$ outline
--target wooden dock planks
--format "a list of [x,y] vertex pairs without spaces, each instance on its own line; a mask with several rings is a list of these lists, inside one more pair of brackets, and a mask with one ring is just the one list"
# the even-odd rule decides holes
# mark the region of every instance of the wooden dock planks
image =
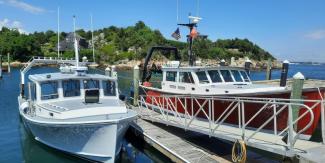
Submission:
[[202,162],[217,163],[225,163],[229,162],[229,161],[221,157],[214,155],[210,154],[195,146],[188,142],[182,138],[175,135],[151,123],[141,119],[137,119],[135,123],[131,124],[132,129],[139,134],[143,135],[146,142],[150,144],[158,150],[168,157],[173,161],[178,162],[191,162],[198,163]]

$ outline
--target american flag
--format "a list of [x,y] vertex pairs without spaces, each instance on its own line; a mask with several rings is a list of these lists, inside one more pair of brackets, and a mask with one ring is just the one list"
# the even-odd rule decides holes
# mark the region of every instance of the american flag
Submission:
[[179,40],[181,37],[180,32],[178,27],[176,30],[171,36],[177,40]]

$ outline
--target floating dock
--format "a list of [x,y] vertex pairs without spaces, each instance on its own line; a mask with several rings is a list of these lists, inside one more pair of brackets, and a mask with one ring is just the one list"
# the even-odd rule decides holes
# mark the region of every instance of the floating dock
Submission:
[[131,130],[137,135],[143,137],[146,143],[150,144],[152,146],[170,159],[175,162],[193,162],[197,163],[204,162],[217,163],[221,162],[224,163],[231,162],[219,156],[211,154],[206,152],[200,148],[193,145],[182,138],[155,125],[142,119],[138,119],[135,123],[131,124]]

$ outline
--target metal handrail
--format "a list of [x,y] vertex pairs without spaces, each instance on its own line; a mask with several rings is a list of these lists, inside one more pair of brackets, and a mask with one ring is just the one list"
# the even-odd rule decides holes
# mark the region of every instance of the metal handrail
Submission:
[[[168,121],[168,115],[173,115],[179,118],[184,118],[184,125],[185,129],[191,126],[194,120],[197,120],[199,112],[203,111],[203,116],[209,123],[209,134],[215,134],[216,131],[235,110],[238,110],[238,125],[242,130],[242,136],[245,141],[249,141],[251,139],[274,119],[273,125],[277,126],[276,118],[283,110],[288,109],[288,113],[292,114],[293,108],[302,108],[307,109],[302,113],[294,121],[290,115],[289,117],[287,126],[278,133],[277,127],[274,127],[274,135],[281,136],[284,132],[288,131],[289,138],[287,146],[292,149],[299,136],[310,128],[314,121],[314,116],[313,109],[320,104],[323,112],[324,110],[324,100],[312,100],[292,99],[270,98],[241,97],[215,96],[207,96],[171,95],[166,95],[158,96],[153,95],[149,96],[145,95],[140,95],[139,105],[141,106],[145,105],[149,109],[148,104],[151,107],[157,107],[159,111],[163,116],[164,119]],[[259,115],[267,108],[270,108],[273,107],[273,115],[257,128],[252,134],[247,137],[245,135],[245,128]],[[265,104],[245,122],[245,115],[244,110],[245,103]],[[210,106],[216,101],[221,101],[230,103],[222,113],[217,117],[210,113],[215,109]],[[310,120],[304,127],[294,134],[293,127],[300,120],[308,114],[310,115]],[[187,104],[188,98],[192,104],[192,110],[191,115],[188,113]],[[177,111],[177,102],[184,108],[184,114]],[[193,102],[196,102],[198,107],[195,113],[193,111]],[[161,100],[156,98],[161,98],[163,102],[167,101],[167,109],[165,104],[161,104]],[[305,105],[304,102],[313,102],[312,106]],[[146,100],[147,96],[152,100],[149,104]],[[204,107],[207,107],[207,103],[209,108],[207,113]],[[325,114],[321,114],[323,120]],[[158,100],[160,104],[158,106]],[[175,102],[175,105],[171,103]],[[168,111],[168,113],[164,112]],[[298,107],[291,107],[296,106]]]

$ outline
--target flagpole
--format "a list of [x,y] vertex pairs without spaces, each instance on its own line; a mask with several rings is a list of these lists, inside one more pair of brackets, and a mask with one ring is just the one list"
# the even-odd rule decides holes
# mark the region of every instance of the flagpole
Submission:
[[179,23],[179,0],[175,0],[177,1],[177,23]]

